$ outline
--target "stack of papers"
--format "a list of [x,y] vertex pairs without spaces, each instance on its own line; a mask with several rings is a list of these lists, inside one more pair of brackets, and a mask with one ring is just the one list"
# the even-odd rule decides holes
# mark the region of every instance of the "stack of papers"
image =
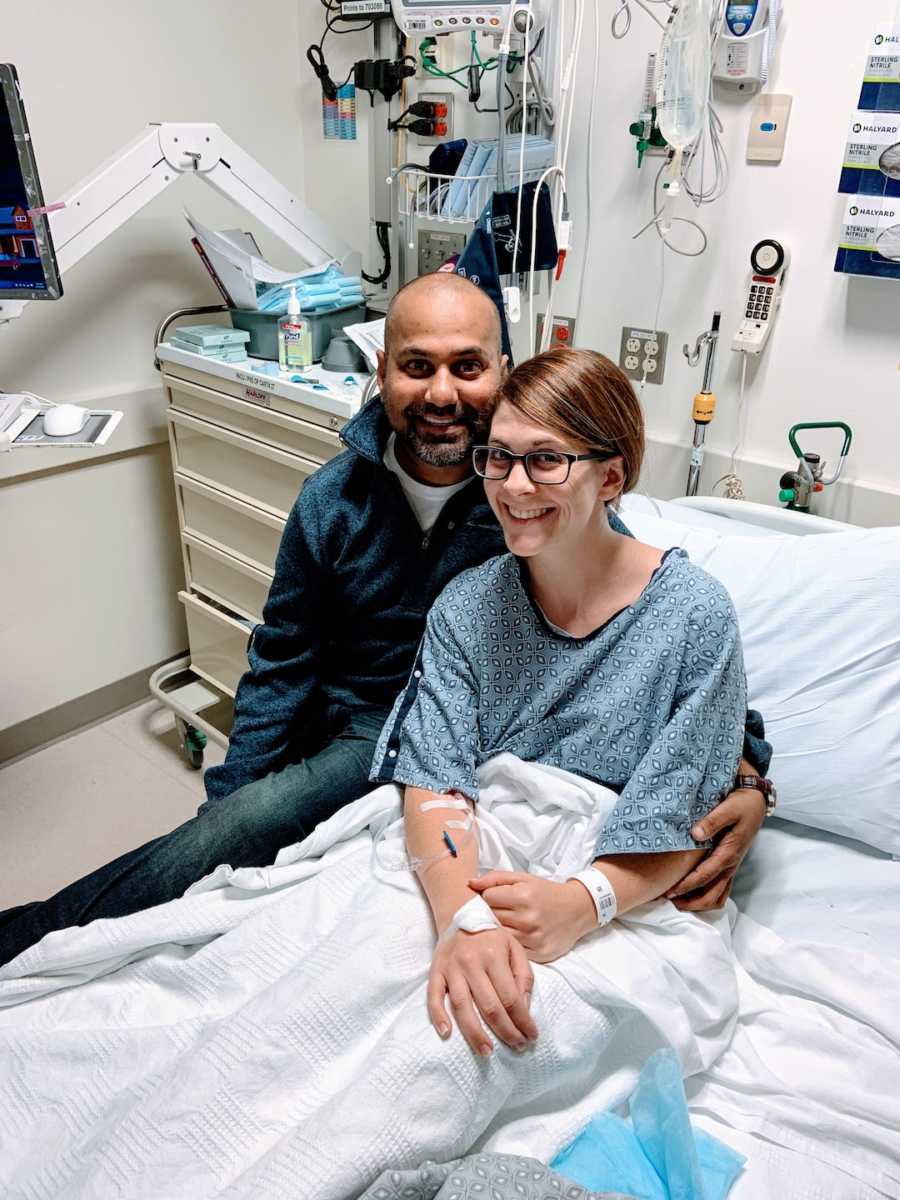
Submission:
[[205,227],[185,210],[185,216],[193,235],[198,240],[215,275],[237,309],[258,310],[258,287],[264,290],[272,286],[294,282],[309,276],[321,275],[335,260],[329,259],[302,272],[287,272],[275,268],[260,255],[259,250],[251,236],[239,230],[216,232]]

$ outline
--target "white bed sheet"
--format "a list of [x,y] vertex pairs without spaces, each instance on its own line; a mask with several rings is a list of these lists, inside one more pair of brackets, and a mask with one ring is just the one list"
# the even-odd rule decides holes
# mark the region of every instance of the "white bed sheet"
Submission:
[[773,818],[763,827],[736,879],[733,896],[740,910],[782,936],[864,949],[876,954],[900,958],[900,862],[865,845],[828,833]]

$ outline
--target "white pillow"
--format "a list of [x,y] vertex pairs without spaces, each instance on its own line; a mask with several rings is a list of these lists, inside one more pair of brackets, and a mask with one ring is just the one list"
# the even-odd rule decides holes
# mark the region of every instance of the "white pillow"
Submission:
[[770,773],[779,790],[778,816],[860,841],[900,856],[900,528],[804,536],[734,537],[637,513],[622,515],[636,538],[659,547],[683,545],[692,560],[718,578],[731,594],[740,623],[751,706],[762,713],[775,753]]

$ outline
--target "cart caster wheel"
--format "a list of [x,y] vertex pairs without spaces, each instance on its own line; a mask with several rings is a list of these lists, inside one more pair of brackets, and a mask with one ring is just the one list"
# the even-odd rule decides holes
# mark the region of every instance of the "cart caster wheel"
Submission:
[[203,732],[184,722],[183,743],[184,750],[192,768],[199,771],[203,766],[204,750],[207,744],[207,737]]

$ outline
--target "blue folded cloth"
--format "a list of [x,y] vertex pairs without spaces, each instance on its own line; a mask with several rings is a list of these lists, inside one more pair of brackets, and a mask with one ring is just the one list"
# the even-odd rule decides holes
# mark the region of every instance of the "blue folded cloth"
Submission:
[[745,1158],[702,1130],[691,1128],[678,1057],[670,1050],[660,1050],[647,1060],[629,1102],[630,1122],[608,1112],[597,1114],[574,1142],[558,1155],[549,1166],[579,1185],[598,1191],[617,1191],[641,1200],[724,1200],[742,1170]]
[[293,287],[302,311],[312,313],[335,310],[363,303],[364,299],[361,276],[346,276],[333,264],[323,271],[289,280],[285,283],[267,287],[257,287],[257,302],[259,311],[276,315],[285,314]]

